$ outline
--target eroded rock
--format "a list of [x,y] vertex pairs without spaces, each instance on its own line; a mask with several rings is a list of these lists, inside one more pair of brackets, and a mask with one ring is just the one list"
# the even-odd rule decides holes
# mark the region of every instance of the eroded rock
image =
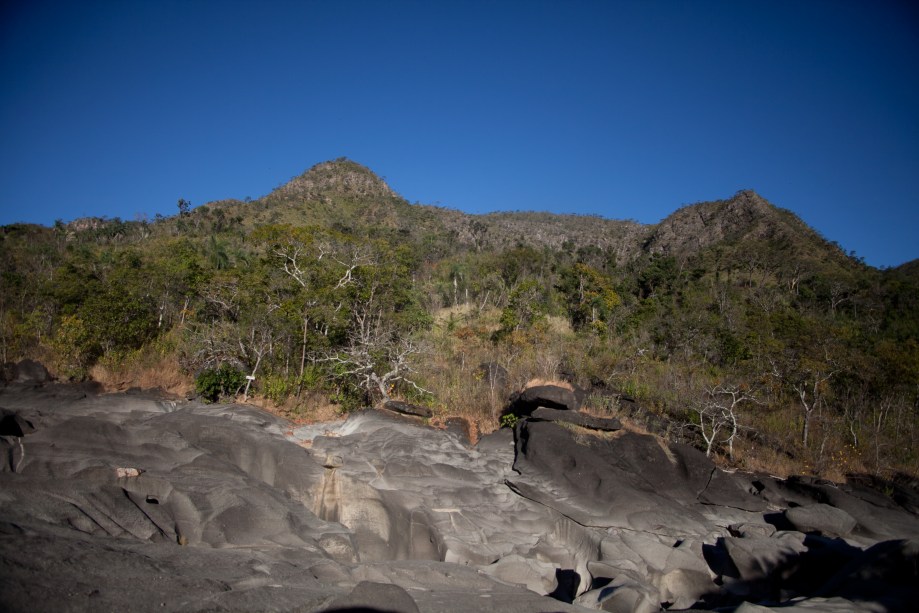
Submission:
[[544,407],[540,407],[531,412],[531,418],[547,421],[568,423],[590,429],[606,432],[618,431],[622,428],[622,424],[618,419],[612,418],[602,418],[589,415],[576,411],[552,409]]
[[416,405],[401,401],[389,400],[383,403],[383,408],[400,414],[427,418],[432,416],[433,412],[429,408]]
[[785,511],[785,516],[792,525],[798,530],[805,533],[815,532],[828,536],[846,536],[851,534],[857,523],[855,519],[843,510],[826,504],[817,503],[809,505],[790,508]]
[[[426,427],[418,420],[368,409],[337,422],[296,427],[253,408],[237,405],[206,406],[139,393],[99,396],[86,386],[7,386],[0,396],[5,412],[36,426],[33,432],[0,436],[0,564],[5,569],[0,608],[7,610],[124,610],[329,611],[367,607],[398,611],[578,611],[585,607],[617,611],[757,606],[770,601],[794,608],[838,610],[854,602],[893,611],[915,602],[916,543],[910,540],[872,541],[873,535],[915,536],[915,518],[904,506],[860,484],[849,488],[811,480],[780,480],[723,473],[696,450],[628,432],[600,432],[540,419],[542,408],[516,427],[483,436],[473,448],[463,433]],[[849,540],[827,536],[851,530]]]
[[574,390],[557,385],[536,385],[525,389],[518,393],[513,395],[505,413],[520,416],[527,416],[540,407],[544,407],[552,409],[576,411],[581,407]]

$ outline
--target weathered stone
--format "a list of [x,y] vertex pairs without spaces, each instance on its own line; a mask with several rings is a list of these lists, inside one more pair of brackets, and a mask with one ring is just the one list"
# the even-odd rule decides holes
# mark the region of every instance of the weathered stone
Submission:
[[400,401],[390,400],[383,403],[383,408],[401,414],[427,418],[433,415],[431,409],[424,407]]
[[579,604],[590,608],[617,613],[655,613],[661,610],[661,595],[659,590],[654,586],[644,581],[635,572],[623,571],[605,586],[588,592],[580,596],[575,600],[575,604]]
[[742,523],[736,523],[729,526],[730,533],[736,537],[759,538],[767,538],[773,536],[776,532],[776,528],[773,524],[754,522],[746,522]]
[[846,598],[863,600],[875,600],[886,604],[890,610],[908,610],[904,606],[907,602],[912,609],[919,600],[919,539],[905,539],[880,542],[858,555],[820,588],[818,595],[825,596],[840,596]]
[[15,376],[12,382],[23,384],[42,384],[51,381],[52,378],[45,366],[38,362],[30,359],[24,359],[17,363],[15,367]]
[[548,421],[569,423],[593,430],[604,431],[617,431],[622,428],[622,424],[618,419],[612,418],[601,418],[589,415],[576,411],[552,409],[544,407],[539,407],[532,412],[530,418]]
[[851,534],[857,523],[853,517],[841,509],[825,504],[818,503],[809,505],[790,508],[785,511],[785,518],[798,530],[806,533],[815,532],[828,536],[846,536]]
[[527,388],[512,397],[509,405],[504,413],[522,416],[527,416],[540,407],[544,407],[552,409],[577,411],[580,406],[573,391],[565,387],[553,385],[542,385]]
[[807,550],[804,540],[805,536],[799,533],[786,532],[771,538],[740,538],[728,537],[723,539],[723,545],[736,570],[735,577],[747,582],[778,578],[778,570],[786,566],[799,555]]
[[556,566],[533,558],[526,558],[518,554],[512,554],[501,559],[492,564],[481,569],[483,573],[505,582],[520,585],[538,594],[547,595],[553,592],[557,586],[555,575]]
[[380,583],[369,581],[360,581],[348,595],[337,598],[329,605],[329,610],[354,611],[385,611],[389,613],[420,613],[417,604],[406,590],[396,585],[389,583]]
[[[463,432],[432,428],[388,411],[360,410],[339,421],[298,427],[251,407],[177,402],[144,392],[98,395],[89,387],[68,385],[9,386],[0,391],[4,412],[37,426],[28,436],[0,435],[0,567],[4,568],[0,610],[41,610],[136,610],[141,602],[163,611],[335,610],[456,611],[584,611],[570,600],[598,609],[638,611],[713,606],[728,610],[745,600],[777,602],[802,611],[825,604],[832,611],[856,602],[865,610],[907,611],[917,601],[915,573],[918,544],[892,540],[863,552],[867,531],[844,540],[784,531],[765,539],[773,526],[792,522],[779,507],[767,515],[748,510],[766,498],[843,506],[890,533],[914,537],[914,516],[878,494],[849,490],[819,481],[737,477],[719,470],[698,450],[627,432],[599,436],[535,418],[484,436],[471,448]],[[743,538],[725,537],[728,526]]]

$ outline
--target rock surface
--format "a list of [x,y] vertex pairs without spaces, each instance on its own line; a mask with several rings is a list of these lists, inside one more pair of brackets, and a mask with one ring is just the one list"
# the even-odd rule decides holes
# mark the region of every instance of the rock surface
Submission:
[[401,414],[427,418],[433,415],[432,411],[428,408],[400,401],[388,400],[381,405],[385,409]]
[[621,423],[618,419],[612,418],[603,418],[597,417],[576,411],[554,409],[543,407],[539,407],[531,413],[531,418],[547,421],[562,422],[571,424],[594,430],[611,432],[619,430],[623,427]]
[[907,507],[862,483],[846,486],[804,479],[786,480],[721,472],[696,450],[628,432],[589,432],[536,417],[482,438],[473,448],[459,432],[426,427],[417,418],[370,410],[353,413],[341,421],[297,427],[251,407],[176,401],[144,393],[100,395],[91,387],[30,381],[10,384],[0,394],[4,434],[0,439],[0,609],[11,611],[482,611],[643,611],[718,608],[758,611],[773,606],[812,610],[910,610],[916,598],[919,520]]
[[577,411],[580,407],[580,401],[573,390],[556,385],[537,385],[524,389],[520,392],[513,395],[505,413],[520,416],[527,416],[540,407],[545,407],[551,409]]

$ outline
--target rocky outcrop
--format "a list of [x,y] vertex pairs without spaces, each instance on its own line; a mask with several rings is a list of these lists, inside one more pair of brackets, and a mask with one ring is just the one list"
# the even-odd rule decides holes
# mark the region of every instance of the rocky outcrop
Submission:
[[408,403],[402,401],[388,400],[383,403],[382,407],[387,410],[400,414],[426,418],[431,417],[433,414],[429,408]]
[[698,451],[649,436],[620,431],[593,431],[556,421],[541,408],[509,429],[482,437],[474,447],[459,432],[426,427],[415,417],[368,409],[340,421],[297,427],[247,406],[203,405],[142,394],[99,395],[90,388],[68,385],[11,384],[0,395],[5,430],[0,442],[0,564],[4,570],[0,606],[3,610],[144,611],[330,611],[357,610],[420,611],[649,611],[715,607],[756,611],[775,605],[826,610],[908,610],[915,599],[919,520],[896,501],[862,483],[849,486],[804,479],[785,481],[718,470]]
[[557,385],[538,385],[526,388],[512,396],[509,404],[505,411],[506,414],[513,414],[519,416],[527,416],[540,407],[544,407],[552,409],[576,411],[580,408],[582,399],[571,389]]
[[539,407],[533,411],[530,417],[533,419],[547,421],[566,423],[593,430],[608,432],[617,431],[622,428],[621,422],[615,418],[602,418],[575,411],[560,410],[543,407]]
[[8,363],[3,365],[2,372],[2,383],[7,384],[26,384],[41,385],[51,381],[52,377],[43,364],[29,359],[24,359],[17,363]]

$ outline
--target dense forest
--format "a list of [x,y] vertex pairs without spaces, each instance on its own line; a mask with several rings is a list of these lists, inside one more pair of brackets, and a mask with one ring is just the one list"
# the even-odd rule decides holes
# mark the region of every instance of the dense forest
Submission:
[[61,381],[95,379],[114,389],[137,385],[197,394],[212,403],[242,397],[297,419],[319,419],[395,397],[432,408],[435,421],[463,416],[474,429],[489,431],[514,420],[502,414],[510,394],[532,380],[566,381],[586,394],[586,408],[600,415],[619,415],[669,438],[692,443],[727,465],[780,473],[806,473],[840,480],[849,472],[919,475],[919,263],[878,271],[823,238],[792,214],[745,190],[726,200],[686,206],[655,226],[590,217],[518,212],[475,216],[405,201],[367,168],[343,159],[318,165],[259,200],[217,202],[196,207],[180,199],[176,216],[131,220],[89,218],[47,227],[19,224],[0,228],[0,360],[10,362],[27,357],[43,361]]

